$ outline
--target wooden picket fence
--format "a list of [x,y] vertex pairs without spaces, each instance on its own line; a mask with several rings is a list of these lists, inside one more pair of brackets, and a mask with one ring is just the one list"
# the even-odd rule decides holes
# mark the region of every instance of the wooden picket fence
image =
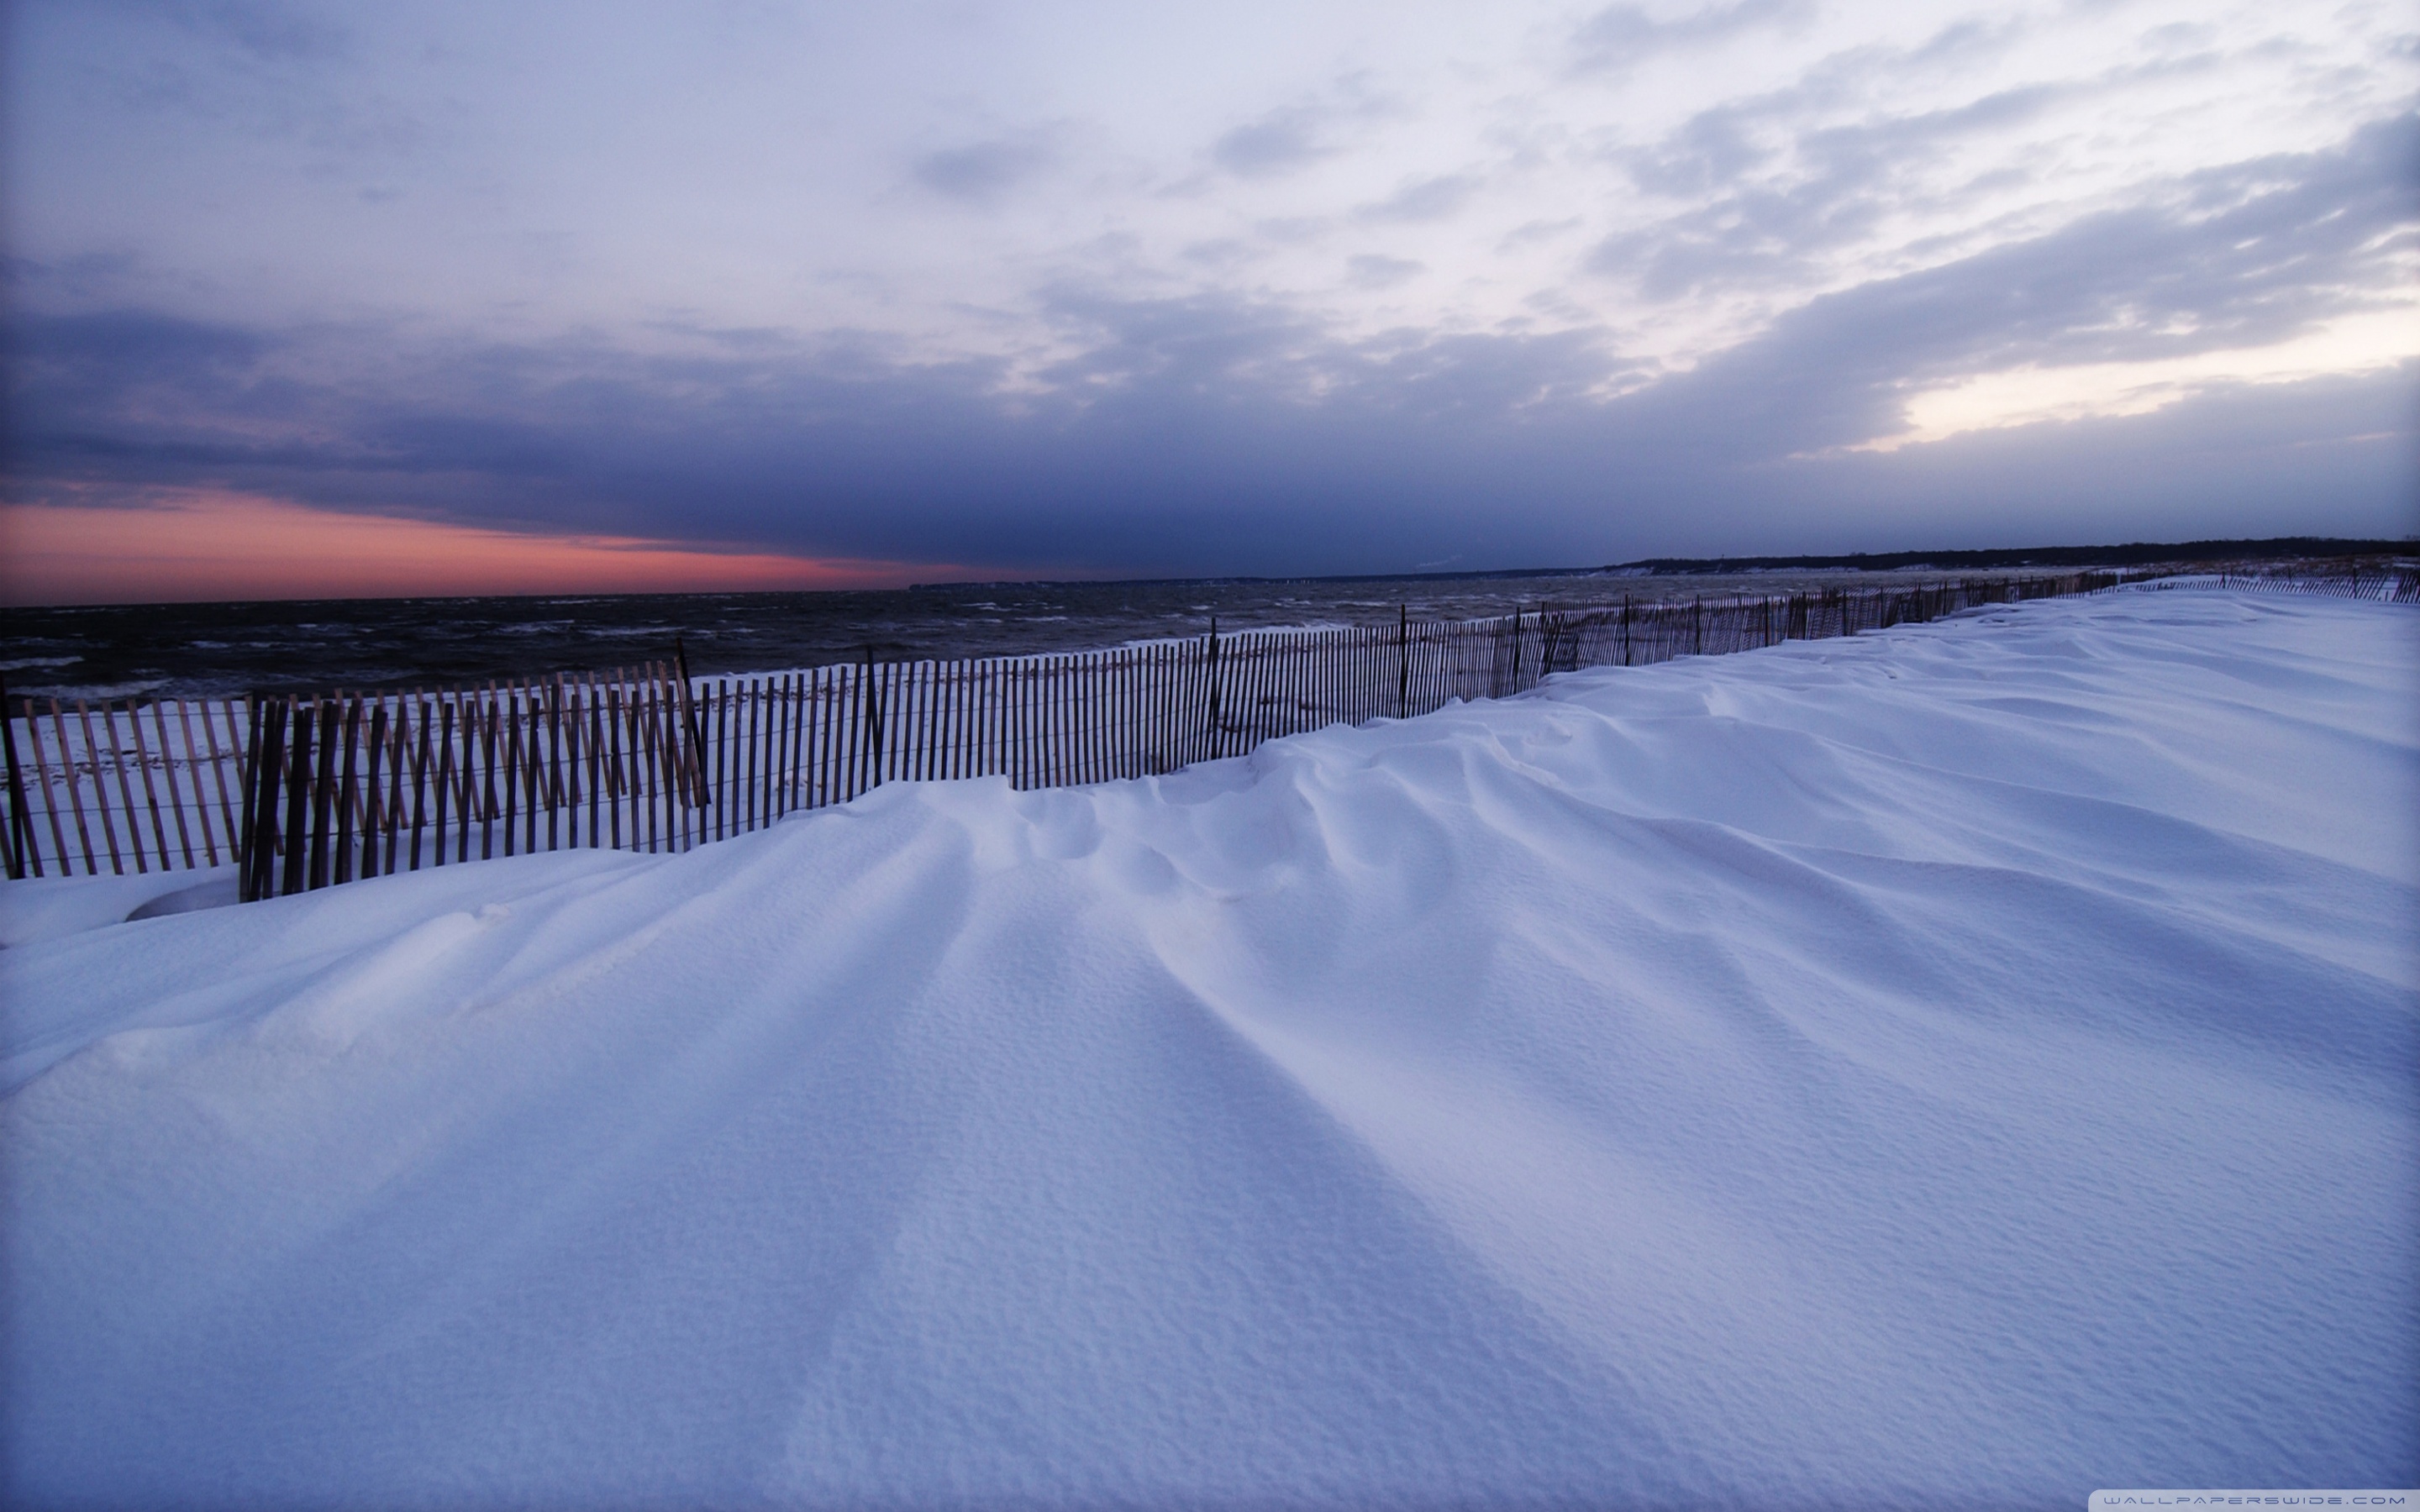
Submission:
[[2125,580],[2121,574],[2089,573],[1906,588],[1532,610],[1489,619],[1310,630],[1258,630],[1069,655],[847,664],[748,677],[685,678],[668,665],[464,688],[139,703],[34,707],[7,721],[9,875],[189,869],[234,860],[246,901],[404,871],[569,847],[673,852],[760,828],[790,812],[847,801],[884,781],[1002,777],[1020,790],[1157,775],[1306,730],[1429,713],[1451,702],[1515,694],[1553,672],[1725,653],[1920,622],[1976,606],[2095,591]]

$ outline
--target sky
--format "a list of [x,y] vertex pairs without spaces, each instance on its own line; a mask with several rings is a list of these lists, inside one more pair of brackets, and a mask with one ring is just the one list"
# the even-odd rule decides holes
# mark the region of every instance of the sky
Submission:
[[2420,523],[2420,14],[2407,4],[2125,0],[1981,6],[1772,0],[1626,4],[1086,4],[324,5],[248,0],[17,0],[0,45],[8,393],[0,596],[16,603],[438,592],[845,586],[962,579],[1445,571],[1721,555],[2321,534],[2404,537]]

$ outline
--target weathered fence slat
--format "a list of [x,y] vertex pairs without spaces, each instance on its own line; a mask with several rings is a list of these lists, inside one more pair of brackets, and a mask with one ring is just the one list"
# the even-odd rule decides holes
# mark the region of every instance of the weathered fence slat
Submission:
[[[194,870],[196,864],[183,800],[177,779],[178,764],[175,757],[176,747],[171,739],[166,720],[166,700],[155,700],[150,709],[162,759],[161,779],[168,791],[170,811],[176,822],[179,851],[186,870]],[[161,844],[164,871],[168,853],[164,833]],[[198,795],[198,771],[192,773]],[[136,729],[140,731],[140,715],[138,711],[135,716]],[[192,770],[189,745],[187,767]]]
[[[0,680],[0,738],[5,738],[8,808],[7,873],[12,881],[43,874],[38,842],[32,828],[12,719],[8,717],[5,680]],[[29,727],[31,710],[28,702]]]
[[83,856],[86,875],[98,874],[98,868],[81,796],[82,779],[72,756],[73,747],[69,734],[59,699],[54,698],[50,700],[53,732],[58,745],[62,781],[67,791],[77,834],[78,849]]
[[[85,764],[91,769],[96,808],[114,874],[124,874],[123,856],[118,843],[106,781],[102,775],[101,761],[101,746],[93,733],[88,706],[85,700],[77,699],[76,705],[79,727],[84,736]],[[130,835],[139,833],[132,830],[131,794],[127,794],[123,805],[130,818]],[[61,740],[63,748],[67,745],[67,735],[62,728]],[[122,767],[117,772],[123,781]]]

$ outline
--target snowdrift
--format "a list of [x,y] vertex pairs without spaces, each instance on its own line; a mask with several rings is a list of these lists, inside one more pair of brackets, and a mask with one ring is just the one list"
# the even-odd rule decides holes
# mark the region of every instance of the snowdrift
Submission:
[[999,780],[898,786],[687,856],[541,855],[57,935],[58,906],[0,956],[6,1495],[39,1504],[1280,1504],[2074,1505],[2094,1485],[2408,1485],[2420,1476],[2420,1033],[2419,617],[2397,606],[2148,591],[2029,605],[1845,640],[1560,677],[1525,698],[1300,737],[1165,779],[1016,795]]

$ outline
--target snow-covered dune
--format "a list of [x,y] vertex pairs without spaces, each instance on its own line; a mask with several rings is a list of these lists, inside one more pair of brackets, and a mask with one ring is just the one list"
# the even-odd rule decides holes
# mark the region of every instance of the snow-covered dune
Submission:
[[1164,779],[1017,795],[997,780],[901,787],[684,856],[543,855],[99,929],[1,951],[7,1497],[30,1504],[1442,1504],[2072,1505],[2100,1485],[2408,1485],[2420,1478],[2420,613],[2374,604],[2145,591],[2031,605],[1856,639],[1559,678],[1531,697],[1303,737]]

